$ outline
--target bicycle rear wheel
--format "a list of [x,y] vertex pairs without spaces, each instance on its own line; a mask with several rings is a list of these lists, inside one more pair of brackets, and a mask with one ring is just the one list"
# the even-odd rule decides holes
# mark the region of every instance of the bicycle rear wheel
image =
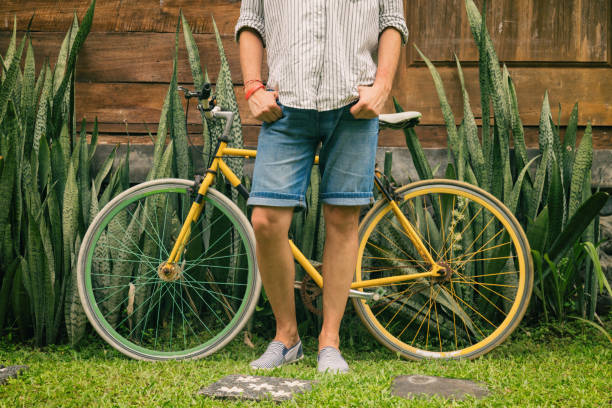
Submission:
[[83,240],[78,259],[78,288],[82,304],[92,326],[108,343],[121,352],[133,358],[147,360],[190,359],[204,357],[223,347],[240,331],[252,313],[260,293],[261,283],[257,272],[252,228],[245,216],[232,201],[214,189],[209,189],[204,199],[204,211],[198,220],[191,225],[191,235],[172,274],[160,268],[167,259],[193,201],[191,190],[194,181],[174,179],[162,179],[143,183],[123,192],[102,209],[93,221]]
[[[449,180],[426,180],[397,189],[398,204],[437,263],[445,266],[445,275],[441,277],[423,278],[362,289],[368,292],[376,291],[376,300],[353,299],[356,310],[369,331],[385,346],[407,358],[474,358],[488,352],[498,345],[516,328],[527,308],[533,284],[533,271],[528,242],[517,220],[501,202],[483,190],[466,183]],[[423,261],[392,211],[388,202],[381,201],[370,210],[360,226],[360,246],[355,282],[427,271],[431,268]]]

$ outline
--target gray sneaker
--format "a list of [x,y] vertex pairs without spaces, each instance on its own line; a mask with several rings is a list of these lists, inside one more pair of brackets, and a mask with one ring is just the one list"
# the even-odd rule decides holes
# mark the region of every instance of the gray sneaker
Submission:
[[318,355],[318,365],[317,370],[322,373],[327,372],[332,374],[343,373],[348,373],[349,367],[347,363],[342,356],[339,350],[333,347],[329,346],[323,348]]
[[265,370],[269,370],[291,363],[301,360],[303,357],[303,353],[301,341],[299,341],[292,347],[288,349],[281,341],[272,341],[264,353],[257,360],[250,362],[250,367],[254,369]]

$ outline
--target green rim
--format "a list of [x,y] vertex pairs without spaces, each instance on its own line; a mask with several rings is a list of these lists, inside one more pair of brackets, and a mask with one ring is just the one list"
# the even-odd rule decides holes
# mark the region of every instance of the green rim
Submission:
[[[97,321],[115,341],[123,347],[134,352],[147,356],[172,358],[189,356],[216,343],[227,335],[230,330],[238,323],[243,313],[253,286],[254,273],[248,273],[247,282],[243,298],[238,309],[232,319],[223,330],[206,342],[185,350],[177,351],[158,351],[143,347],[127,339],[112,328],[100,310],[97,303],[91,299],[95,299],[92,284],[92,273],[91,268],[96,245],[102,233],[117,213],[136,201],[152,195],[174,192],[188,194],[185,188],[168,187],[145,192],[121,201],[100,223],[88,249],[85,268],[85,285],[88,303],[94,316]],[[205,197],[205,202],[213,205],[227,217],[238,231],[243,243],[250,242],[240,224],[226,208]],[[253,272],[252,255],[250,245],[244,245],[248,262],[248,270]]]

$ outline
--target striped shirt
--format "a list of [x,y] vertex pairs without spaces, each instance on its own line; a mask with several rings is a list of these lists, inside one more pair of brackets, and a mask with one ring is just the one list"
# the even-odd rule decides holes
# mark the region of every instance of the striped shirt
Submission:
[[235,29],[236,41],[242,28],[250,27],[259,34],[266,48],[269,71],[267,86],[278,91],[280,103],[291,107],[321,111],[337,109],[350,103],[359,98],[358,85],[372,85],[376,75],[379,34],[387,27],[393,27],[401,33],[403,46],[407,42],[408,31],[404,20],[402,0],[242,0],[240,16]]

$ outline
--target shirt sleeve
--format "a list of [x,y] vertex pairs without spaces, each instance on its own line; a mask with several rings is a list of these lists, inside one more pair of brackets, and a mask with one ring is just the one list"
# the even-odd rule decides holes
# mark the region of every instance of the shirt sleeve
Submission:
[[235,40],[238,41],[241,30],[248,28],[255,30],[258,33],[262,40],[264,47],[266,43],[264,19],[264,9],[263,0],[242,0],[239,18],[235,28]]
[[403,10],[403,0],[379,0],[379,34],[383,32],[383,30],[389,27],[394,28],[400,32],[402,40],[402,45],[406,45],[408,38],[408,30],[405,22]]

